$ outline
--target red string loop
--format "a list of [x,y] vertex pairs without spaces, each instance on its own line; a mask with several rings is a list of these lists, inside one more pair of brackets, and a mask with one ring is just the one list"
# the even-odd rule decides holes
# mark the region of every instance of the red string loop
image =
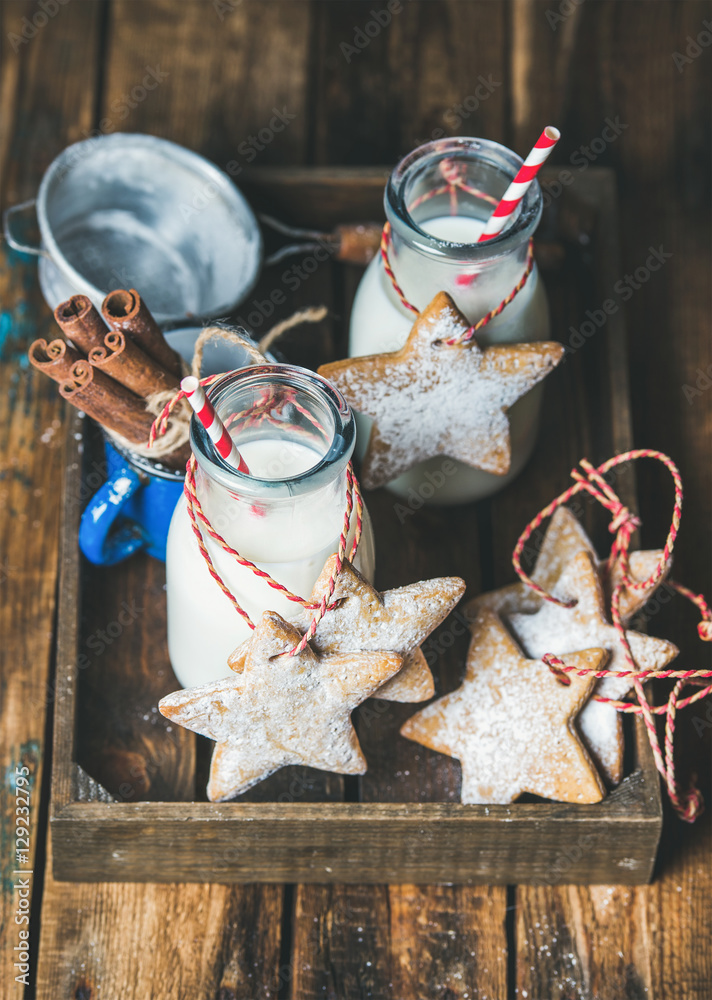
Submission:
[[[353,562],[361,539],[363,523],[363,503],[357,478],[350,462],[346,472],[346,508],[336,556],[335,566],[321,600],[315,603],[296,595],[253,563],[240,555],[213,527],[203,509],[197,494],[196,481],[197,460],[192,454],[187,464],[184,490],[191,526],[196,542],[210,574],[243,620],[252,629],[256,628],[248,614],[231,591],[216,568],[203,536],[204,532],[241,566],[251,571],[287,599],[314,613],[307,630],[300,641],[287,655],[294,656],[301,652],[316,632],[319,623],[327,611],[334,607],[330,603],[345,558]],[[272,416],[272,397],[268,390],[261,400],[244,414],[232,414],[227,423],[231,425],[247,413],[255,423],[268,422],[277,423],[282,430],[286,425]],[[180,389],[167,404],[153,423],[149,438],[149,446],[159,436],[165,433],[171,413],[186,394]],[[292,405],[316,426],[320,426],[311,413],[302,407],[293,398]],[[224,377],[224,373],[200,379],[200,384],[205,387]],[[354,510],[355,514],[354,536],[347,554],[347,547]]]
[[[587,492],[612,514],[609,529],[615,535],[607,565],[608,571],[617,561],[622,577],[612,592],[611,617],[624,651],[629,670],[619,672],[570,667],[554,654],[545,654],[541,659],[558,677],[573,672],[580,676],[591,675],[598,677],[633,677],[637,704],[593,695],[596,700],[610,705],[623,712],[633,712],[642,716],[658,770],[664,780],[669,798],[678,815],[687,822],[694,822],[704,808],[702,796],[692,782],[687,793],[681,794],[675,773],[673,750],[676,711],[712,694],[712,684],[705,685],[688,697],[679,699],[685,684],[697,684],[701,678],[712,678],[712,670],[640,670],[632,655],[620,612],[620,600],[624,589],[652,589],[661,579],[670,560],[680,525],[683,494],[681,477],[675,463],[661,452],[650,449],[637,449],[620,454],[595,467],[584,458],[571,473],[575,483],[564,491],[533,518],[521,534],[513,551],[512,562],[520,579],[543,598],[564,607],[570,605],[548,593],[523,570],[521,559],[525,545],[535,530],[558,508],[579,492]],[[604,477],[615,467],[641,458],[651,458],[662,463],[672,476],[675,492],[671,524],[660,560],[647,580],[635,581],[631,578],[628,560],[631,537],[641,522],[623,503]],[[712,642],[712,612],[704,596],[670,580],[668,586],[697,606],[703,619],[696,628],[701,639]],[[650,705],[643,689],[643,682],[652,679],[675,678],[676,683],[666,703],[658,706]],[[655,715],[666,715],[664,754],[661,749],[654,720]]]
[[[461,334],[443,340],[442,344],[449,346],[461,346],[470,342],[476,333],[502,312],[524,288],[533,269],[534,263],[533,239],[529,240],[525,268],[521,278],[503,300],[496,306]],[[383,229],[380,247],[380,252],[384,268],[394,290],[403,306],[417,316],[420,311],[409,302],[395,276],[389,257],[389,246],[392,242],[390,222],[386,222]]]

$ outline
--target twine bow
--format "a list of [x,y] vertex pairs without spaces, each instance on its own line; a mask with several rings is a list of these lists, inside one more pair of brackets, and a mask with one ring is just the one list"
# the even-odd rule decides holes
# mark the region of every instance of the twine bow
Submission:
[[[620,568],[620,579],[613,590],[611,601],[611,617],[630,669],[626,671],[579,669],[571,667],[554,654],[546,654],[541,658],[559,678],[568,673],[606,677],[633,677],[637,704],[594,695],[594,699],[608,704],[620,711],[642,714],[657,769],[662,776],[672,805],[683,820],[693,822],[703,812],[703,797],[692,781],[686,793],[681,793],[675,772],[674,757],[674,736],[677,710],[697,702],[712,692],[712,684],[701,686],[695,694],[679,700],[685,684],[712,677],[712,670],[640,670],[634,660],[620,613],[620,600],[624,589],[642,590],[654,587],[661,579],[672,554],[680,523],[683,497],[682,481],[677,467],[669,457],[656,450],[639,449],[622,453],[595,467],[584,458],[571,473],[574,483],[536,515],[523,531],[515,547],[512,558],[514,567],[521,580],[543,598],[564,607],[572,605],[549,594],[526,574],[520,562],[523,550],[532,533],[558,508],[579,492],[587,492],[612,514],[609,529],[615,536],[606,568],[609,574],[616,563]],[[631,536],[640,525],[640,519],[627,508],[603,477],[616,466],[642,458],[651,458],[662,463],[672,475],[675,493],[671,524],[660,560],[648,579],[639,582],[632,579],[628,561]],[[712,613],[704,596],[670,580],[669,586],[696,606],[702,618],[697,627],[699,639],[712,642]],[[649,703],[643,688],[643,682],[652,679],[676,678],[676,682],[665,704],[656,706]],[[663,753],[657,733],[654,715],[666,715]]]

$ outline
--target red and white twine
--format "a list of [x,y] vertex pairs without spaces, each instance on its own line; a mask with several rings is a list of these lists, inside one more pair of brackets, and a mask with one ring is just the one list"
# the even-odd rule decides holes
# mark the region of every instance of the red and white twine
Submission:
[[[458,209],[457,197],[459,191],[498,206],[497,199],[483,191],[467,184],[464,178],[466,171],[466,164],[447,157],[438,165],[446,184],[427,191],[414,200],[409,206],[410,213],[425,201],[448,192],[450,199],[451,215],[457,215]],[[440,342],[447,346],[461,346],[470,342],[476,333],[502,312],[513,300],[525,286],[534,266],[533,239],[529,239],[524,272],[515,286],[502,301],[478,321],[461,334]],[[392,244],[392,234],[390,222],[385,222],[383,229],[380,247],[380,253],[384,269],[401,304],[414,315],[418,315],[420,310],[408,300],[396,277],[390,261],[389,248]],[[471,284],[476,275],[463,273],[457,277],[457,284]]]
[[[683,494],[682,482],[678,469],[669,457],[653,449],[637,449],[617,455],[597,467],[584,459],[571,474],[575,482],[534,517],[522,533],[515,547],[512,558],[515,570],[525,584],[545,599],[564,607],[572,606],[549,594],[523,570],[520,559],[528,539],[553,512],[577,493],[586,491],[613,515],[609,529],[615,536],[607,566],[609,572],[615,562],[620,566],[621,577],[613,591],[611,601],[611,617],[630,670],[621,672],[573,668],[551,653],[541,658],[561,680],[568,673],[601,677],[633,677],[637,703],[625,702],[594,695],[594,699],[608,704],[622,712],[633,712],[642,716],[657,768],[664,780],[669,797],[677,813],[687,822],[693,822],[703,811],[702,795],[692,782],[687,794],[681,794],[675,773],[673,742],[677,709],[693,704],[712,693],[712,684],[704,685],[695,693],[681,700],[679,696],[685,684],[712,677],[712,670],[640,670],[633,657],[620,613],[620,601],[623,590],[642,590],[654,587],[661,580],[672,553],[680,524]],[[675,492],[672,520],[661,557],[649,579],[635,581],[631,576],[628,558],[631,535],[640,524],[639,519],[624,505],[604,478],[605,474],[620,464],[642,458],[651,458],[662,463],[672,476]],[[712,613],[704,597],[673,581],[668,581],[668,586],[697,606],[702,618],[698,625],[698,634],[701,640],[712,641]],[[652,679],[676,678],[676,683],[665,704],[656,706],[649,704],[643,688],[643,682]],[[654,715],[666,715],[664,751],[660,748]]]
[[[441,343],[448,346],[461,346],[470,342],[476,333],[502,312],[524,288],[532,271],[534,264],[533,239],[529,239],[525,268],[520,279],[504,299],[496,306],[475,323],[462,333],[450,338],[444,339]],[[420,310],[409,302],[397,280],[389,259],[389,250],[392,240],[390,223],[386,222],[384,226],[381,240],[380,251],[384,269],[399,299],[405,308],[418,316]]]
[[[213,527],[203,509],[197,494],[196,481],[197,460],[192,454],[186,466],[186,476],[184,489],[191,526],[199,549],[210,574],[245,623],[253,630],[256,625],[231,591],[216,568],[204,538],[204,532],[241,566],[249,570],[288,600],[314,612],[307,630],[300,641],[287,655],[294,656],[302,651],[315,634],[320,621],[333,606],[330,602],[345,558],[353,562],[362,535],[363,505],[359,485],[350,462],[347,468],[346,508],[334,568],[325,591],[319,602],[309,601],[295,594],[253,563],[240,555]],[[165,430],[172,412],[187,393],[181,389],[165,407],[152,426],[149,439],[149,447]],[[249,414],[256,422],[271,421],[272,400],[270,396],[265,396],[263,406],[257,405]],[[225,374],[221,374],[200,379],[200,387],[207,387]],[[355,514],[354,536],[347,554],[347,547],[354,510]],[[314,423],[313,416],[294,402],[298,409]],[[234,414],[229,423],[233,422],[244,414]],[[280,421],[279,426],[283,429],[285,424]]]

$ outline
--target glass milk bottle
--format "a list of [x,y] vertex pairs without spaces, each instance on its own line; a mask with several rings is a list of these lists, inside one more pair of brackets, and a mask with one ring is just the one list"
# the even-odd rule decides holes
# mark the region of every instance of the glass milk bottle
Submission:
[[[474,323],[502,301],[520,280],[525,270],[529,240],[538,225],[543,207],[539,182],[533,182],[503,233],[483,243],[476,242],[494,208],[523,162],[516,154],[498,143],[469,137],[432,141],[414,150],[396,166],[387,184],[384,198],[386,216],[391,226],[390,265],[407,301],[421,311],[441,291],[447,292],[470,323]],[[529,457],[536,439],[542,385],[515,403],[510,410],[512,457],[510,471],[502,477],[439,457],[421,463],[386,486],[400,497],[444,505],[468,502],[496,492],[517,475]],[[379,253],[368,266],[359,285],[353,305],[350,328],[350,357],[396,351],[405,343],[416,316],[400,302]],[[545,291],[535,264],[526,284],[502,313],[474,335],[481,346],[549,339],[549,312]],[[372,427],[370,418],[357,414],[361,455]]]
[[[317,374],[288,365],[266,365],[240,369],[213,383],[207,393],[246,461],[250,475],[238,472],[222,460],[201,424],[194,417],[191,424],[191,445],[197,460],[196,492],[204,512],[213,527],[229,545],[299,597],[308,598],[328,556],[337,551],[346,507],[346,470],[355,444],[355,422],[342,394]],[[211,575],[197,544],[183,495],[173,515],[168,537],[166,564],[169,656],[177,679],[185,688],[231,676],[227,656],[252,632]],[[290,618],[298,606],[238,562],[203,530],[204,543],[223,581],[255,623],[266,609]],[[371,525],[364,509],[363,532],[355,563],[366,578],[373,579],[374,553]]]

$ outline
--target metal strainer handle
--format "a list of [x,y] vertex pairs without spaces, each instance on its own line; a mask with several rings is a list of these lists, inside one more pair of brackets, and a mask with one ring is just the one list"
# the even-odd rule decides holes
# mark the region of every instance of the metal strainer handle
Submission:
[[5,239],[12,248],[18,251],[38,256],[50,257],[49,253],[42,248],[25,244],[15,238],[12,232],[11,223],[12,217],[20,212],[36,206],[36,199],[31,199],[10,207],[5,210],[3,214],[3,231]]

